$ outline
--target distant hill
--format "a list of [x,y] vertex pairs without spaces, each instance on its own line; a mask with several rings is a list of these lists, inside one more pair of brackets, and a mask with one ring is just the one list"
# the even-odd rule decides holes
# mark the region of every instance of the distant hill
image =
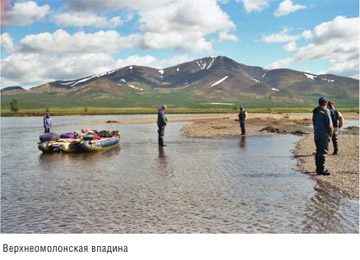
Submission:
[[251,107],[280,106],[306,106],[313,105],[320,96],[326,96],[330,99],[336,100],[337,104],[344,106],[358,106],[359,100],[359,80],[327,74],[323,75],[318,75],[286,69],[267,70],[260,67],[248,66],[222,56],[199,59],[163,69],[158,69],[141,66],[130,66],[100,74],[72,80],[50,82],[33,88],[27,91],[19,87],[12,89],[7,88],[1,91],[2,101],[2,106],[6,107],[9,100],[15,96],[23,107],[33,108],[50,106],[65,107],[77,106],[120,107],[155,107],[163,103],[178,107],[210,107],[219,102],[234,104],[243,104]]
[[11,95],[22,94],[27,92],[28,91],[19,86],[9,86],[11,87],[6,87],[1,89],[1,94],[4,95]]

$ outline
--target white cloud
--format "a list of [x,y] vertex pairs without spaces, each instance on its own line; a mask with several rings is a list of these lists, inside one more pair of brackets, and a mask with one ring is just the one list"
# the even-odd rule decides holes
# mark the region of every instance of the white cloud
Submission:
[[272,63],[265,67],[265,68],[270,70],[275,69],[283,68],[287,68],[291,65],[293,64],[294,60],[293,58],[289,57],[290,58],[281,59]]
[[235,1],[239,2],[241,1],[244,5],[245,10],[249,13],[254,12],[252,11],[257,11],[259,12],[268,7],[269,7],[269,2],[273,0],[237,0]]
[[57,25],[65,27],[72,26],[83,27],[87,26],[91,26],[97,28],[115,28],[121,25],[125,22],[119,17],[114,17],[109,20],[108,21],[107,17],[102,16],[98,16],[97,14],[89,12],[67,12],[65,13],[59,14],[54,16],[54,21]]
[[229,16],[218,6],[215,0],[199,0],[195,1],[189,0],[184,0],[180,1],[174,1],[168,4],[145,10],[139,11],[140,30],[144,35],[142,42],[143,49],[152,48],[162,49],[165,48],[174,48],[178,50],[185,51],[192,53],[212,52],[212,44],[206,40],[206,36],[213,33],[228,32],[235,29],[235,24],[231,21]]
[[194,59],[193,57],[186,55],[175,56],[170,58],[171,59],[164,59],[160,60],[150,55],[144,56],[135,55],[129,57],[125,59],[121,59],[117,60],[114,66],[114,68],[120,68],[131,65],[144,66],[146,66],[154,68],[161,69],[186,62],[187,62]]
[[268,35],[262,37],[262,41],[266,43],[282,43],[295,41],[301,38],[300,37],[299,35],[288,35],[287,33],[291,31],[291,29],[286,27],[285,27],[282,32],[274,34]]
[[6,54],[10,54],[14,52],[15,48],[14,46],[13,39],[10,35],[9,33],[4,33],[2,34],[1,35],[0,42],[2,47],[4,50]]
[[314,39],[315,44],[322,44],[328,42],[329,39],[338,39],[340,40],[351,39],[351,41],[359,40],[359,18],[347,18],[343,16],[337,16],[334,20],[329,22],[325,22],[315,27],[313,31]]
[[295,41],[292,41],[288,43],[283,47],[283,50],[286,52],[292,52],[297,50],[298,49]]
[[312,34],[311,30],[306,30],[305,32],[304,30],[301,36],[303,38],[307,40],[311,39],[313,36],[313,32]]
[[3,68],[1,78],[1,86],[21,85],[22,87],[36,86],[57,80],[68,80],[81,78],[87,76],[94,75],[112,70],[122,68],[129,65],[147,66],[159,69],[175,65],[193,60],[193,57],[186,55],[175,56],[169,59],[164,59],[160,60],[155,57],[149,55],[143,56],[134,55],[124,59],[113,60],[111,55],[103,53],[94,53],[71,55],[61,55],[51,54],[53,55],[29,53],[31,54],[18,53],[10,56],[2,60],[2,64]]
[[[160,0],[156,1],[140,0],[126,0],[122,1],[112,0],[105,1],[89,0],[82,0],[74,1],[66,0],[67,12],[72,12],[82,10],[121,10],[125,12],[135,12],[138,18],[140,32],[142,36],[141,45],[141,49],[148,49],[152,48],[159,49],[173,48],[179,51],[194,53],[209,53],[213,52],[212,43],[215,39],[207,39],[208,35],[218,35],[219,41],[223,41],[227,40],[232,41],[237,40],[236,36],[229,32],[236,29],[235,25],[227,14],[221,9],[216,0]],[[107,21],[98,17],[91,19],[83,18],[82,16],[74,17],[67,13],[56,16],[57,22],[65,25],[76,24],[80,25],[97,24],[104,26]]]
[[286,59],[281,59],[271,64],[266,68],[272,68],[287,67],[297,63],[302,63],[321,60],[328,60],[332,65],[332,67],[328,69],[328,73],[332,73],[338,75],[359,78],[359,26],[359,17],[353,18],[347,18],[342,16],[338,16],[333,20],[329,22],[325,22],[315,27],[311,33],[306,30],[306,35],[311,36],[312,34],[312,42],[305,46],[297,49],[299,50],[293,56]]
[[147,0],[108,0],[104,1],[94,0],[63,0],[69,10],[81,11],[88,10],[115,10],[126,9],[145,10],[158,7],[171,2],[174,0],[155,0],[151,1]]
[[278,17],[280,16],[284,16],[296,11],[307,8],[303,5],[294,5],[292,1],[290,0],[284,0],[279,6],[277,10],[274,12],[274,16]]
[[5,12],[2,17],[2,21],[3,25],[17,25],[21,26],[30,25],[34,23],[36,21],[40,20],[46,16],[49,12],[50,8],[49,5],[37,6],[39,5],[35,2],[31,1],[27,2],[21,2],[15,3],[13,7],[9,10],[5,10]]
[[3,34],[1,43],[10,55],[1,61],[2,72],[1,79],[2,86],[16,85],[29,86],[36,86],[53,80],[78,78],[111,70],[113,66],[113,62],[112,55],[136,46],[139,41],[139,35],[121,36],[117,31],[101,31],[91,34],[87,34],[83,32],[78,32],[72,35],[60,29],[52,33],[44,33],[29,35],[19,41],[18,45],[14,45],[11,36],[7,33]]
[[219,35],[219,39],[214,41],[216,43],[222,43],[224,41],[231,41],[238,42],[239,40],[237,36],[233,34],[229,34],[228,32],[220,32]]
[[77,54],[82,53],[97,53],[102,52],[113,53],[117,53],[130,48],[136,47],[139,41],[139,35],[135,34],[128,36],[122,36],[116,31],[99,31],[92,34],[90,33],[78,32],[72,35],[61,29],[59,29],[52,34],[48,33],[42,33],[34,35],[28,35],[24,38],[20,40],[17,50],[18,52],[31,53],[39,53],[60,54],[73,53]]
[[209,52],[213,52],[212,44],[209,42],[207,42],[203,35],[199,32],[190,32],[186,34],[180,34],[176,32],[171,32],[171,31],[165,34],[154,32],[149,33],[145,33],[143,37],[140,45],[142,49],[164,49],[172,47],[177,51],[194,53]]
[[112,59],[111,55],[100,53],[94,53],[74,55],[53,55],[33,53],[27,54],[19,53],[10,56],[2,60],[2,68],[1,82],[2,86],[16,85],[20,85],[25,87],[30,86],[37,86],[52,81],[62,79],[64,80],[78,78],[99,73],[110,70],[110,67]]

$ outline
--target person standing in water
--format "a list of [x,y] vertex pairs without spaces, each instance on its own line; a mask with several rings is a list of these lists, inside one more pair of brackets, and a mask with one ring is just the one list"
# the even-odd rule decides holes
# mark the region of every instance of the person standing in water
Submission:
[[51,128],[53,124],[52,123],[51,116],[52,115],[48,114],[43,118],[43,125],[45,130],[44,133],[48,133],[50,132],[50,128]]
[[158,142],[159,146],[167,146],[164,144],[164,140],[165,128],[167,124],[167,118],[165,114],[167,108],[166,105],[162,105],[162,108],[159,108],[158,111],[158,117],[157,121],[158,129]]
[[247,118],[247,113],[243,106],[240,106],[240,113],[238,114],[241,130],[241,135],[245,135],[246,132],[245,127],[245,122]]

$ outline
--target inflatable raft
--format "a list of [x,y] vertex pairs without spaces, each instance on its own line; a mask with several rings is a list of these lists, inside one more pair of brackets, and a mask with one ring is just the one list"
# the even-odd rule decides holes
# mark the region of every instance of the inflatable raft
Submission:
[[100,140],[89,140],[83,141],[80,145],[81,150],[84,152],[89,152],[100,151],[110,149],[117,146],[118,145],[120,140],[120,136],[116,136],[108,138],[103,138]]
[[47,153],[60,152],[61,148],[61,144],[57,142],[49,141],[45,141],[47,142],[43,142],[39,143],[38,148],[42,151]]
[[67,153],[79,153],[86,152],[101,151],[110,149],[117,146],[120,140],[120,136],[112,136],[114,137],[102,138],[99,140],[91,140],[69,139],[60,139],[56,141],[50,141],[40,142],[38,145],[38,149],[46,153],[52,153],[61,151]]
[[81,146],[80,148],[81,143],[81,140],[79,139],[69,139],[71,140],[67,140],[61,143],[60,148],[62,152],[69,153],[80,153],[81,151]]

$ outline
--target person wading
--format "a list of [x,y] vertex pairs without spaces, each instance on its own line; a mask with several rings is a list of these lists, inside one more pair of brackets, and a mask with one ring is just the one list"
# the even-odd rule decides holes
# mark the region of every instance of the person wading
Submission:
[[167,118],[165,114],[167,108],[166,105],[163,105],[161,109],[160,107],[158,110],[158,117],[157,121],[158,129],[158,142],[159,146],[167,146],[164,144],[164,140],[165,128],[167,124]]
[[319,98],[319,106],[313,110],[313,115],[312,119],[314,128],[314,139],[316,147],[315,161],[316,165],[316,169],[317,175],[330,175],[330,173],[325,167],[325,158],[328,153],[328,147],[330,139],[333,133],[333,124],[331,119],[330,112],[326,107],[328,100],[324,97]]
[[327,108],[329,109],[330,113],[334,128],[334,131],[332,137],[333,146],[334,150],[333,154],[335,155],[338,154],[338,135],[339,131],[343,125],[344,123],[344,119],[342,115],[339,111],[335,109],[335,102],[331,100],[329,100],[327,104]]
[[246,132],[245,127],[245,122],[247,118],[247,113],[243,106],[241,106],[240,109],[240,113],[238,114],[240,125],[241,131],[241,135],[245,135]]
[[48,133],[50,132],[50,128],[51,128],[53,124],[52,123],[51,116],[52,115],[48,114],[43,118],[43,125],[45,130],[44,133]]

